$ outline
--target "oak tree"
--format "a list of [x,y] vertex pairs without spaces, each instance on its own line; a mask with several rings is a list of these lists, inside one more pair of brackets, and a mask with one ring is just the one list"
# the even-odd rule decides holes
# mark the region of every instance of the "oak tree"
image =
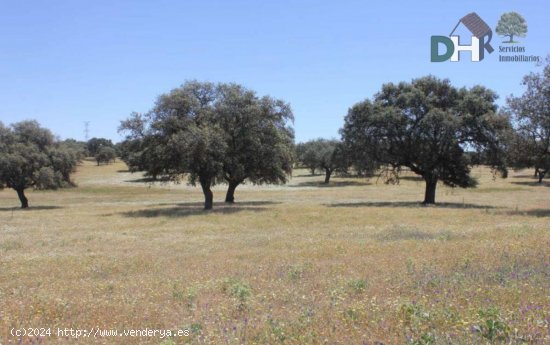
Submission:
[[127,133],[127,150],[122,157],[129,163],[131,170],[145,170],[147,175],[165,180],[180,181],[185,174],[190,184],[200,184],[205,197],[205,209],[211,209],[213,205],[213,194],[210,187],[220,182],[229,184],[225,202],[233,202],[235,189],[246,181],[257,184],[268,183],[284,183],[292,168],[292,159],[293,131],[290,124],[293,119],[288,103],[265,96],[259,98],[254,92],[236,84],[218,84],[189,81],[180,87],[160,96],[157,100],[154,108],[145,115],[134,114],[127,120],[121,123],[120,130]]
[[116,151],[114,147],[106,146],[101,146],[98,150],[94,157],[96,161],[98,166],[102,163],[108,164],[115,160],[116,158]]
[[279,184],[286,183],[289,175],[292,171],[294,131],[290,125],[294,118],[289,104],[281,100],[274,99],[268,96],[258,97],[255,92],[236,84],[220,84],[217,89],[218,94],[213,115],[212,122],[222,130],[226,146],[225,158],[223,164],[223,177],[228,185],[225,202],[233,204],[235,188],[246,181],[255,184]]
[[466,149],[484,152],[490,165],[506,176],[505,157],[505,135],[509,127],[508,117],[497,115],[495,101],[497,96],[494,92],[481,86],[457,89],[448,81],[429,76],[406,82],[385,84],[375,96],[373,103],[368,99],[355,105],[349,110],[341,133],[345,142],[355,150],[363,152],[365,157],[380,164],[388,166],[398,173],[403,166],[424,178],[426,186],[423,204],[435,204],[436,184],[440,181],[449,186],[466,188],[475,186],[476,182],[470,175],[470,165],[469,156],[465,154]]
[[340,141],[333,139],[331,140],[320,138],[317,139],[298,144],[298,159],[302,164],[310,169],[314,173],[315,169],[321,169],[325,174],[324,184],[328,184],[333,173],[337,170],[341,172],[346,172],[350,164],[344,146]]
[[507,98],[508,110],[512,115],[513,122],[516,134],[511,153],[511,162],[514,168],[535,168],[536,173],[540,184],[550,169],[550,57],[548,57],[542,71],[537,73],[531,73],[525,76],[522,83],[526,87],[522,96],[518,97],[511,96]]
[[22,208],[29,208],[29,203],[24,191],[28,188],[43,189],[55,189],[74,185],[70,179],[70,175],[75,169],[78,162],[78,153],[62,143],[57,142],[50,131],[42,127],[35,121],[22,121],[7,127],[0,123],[0,188],[12,188],[17,192]]
[[89,139],[87,142],[87,148],[89,156],[94,157],[98,154],[100,149],[103,147],[114,147],[114,145],[110,139],[102,138],[97,138],[96,137]]

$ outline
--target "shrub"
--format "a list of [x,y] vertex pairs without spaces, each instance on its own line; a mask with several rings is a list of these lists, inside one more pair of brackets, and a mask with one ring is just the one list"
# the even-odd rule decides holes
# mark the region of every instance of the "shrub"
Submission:
[[237,300],[239,309],[243,308],[248,300],[252,295],[252,290],[250,286],[246,283],[236,279],[229,279],[224,282],[222,289],[226,294]]
[[348,282],[348,287],[352,289],[355,293],[361,293],[365,291],[367,287],[367,283],[366,279],[353,279]]
[[510,335],[510,330],[509,326],[505,323],[501,316],[498,308],[494,307],[489,307],[489,308],[478,311],[478,315],[480,319],[481,324],[475,328],[480,334],[484,338],[492,341],[495,340],[507,340]]

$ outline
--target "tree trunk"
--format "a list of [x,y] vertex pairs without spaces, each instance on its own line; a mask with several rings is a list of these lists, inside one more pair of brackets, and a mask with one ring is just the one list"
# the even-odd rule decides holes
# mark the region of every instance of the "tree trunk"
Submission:
[[310,168],[311,174],[311,175],[315,175],[315,168]]
[[24,193],[24,189],[22,188],[17,188],[16,191],[18,195],[19,199],[21,203],[21,208],[24,209],[29,207],[28,203],[28,199],[26,197]]
[[435,204],[435,197],[437,182],[437,178],[431,177],[425,177],[426,184],[425,191],[425,197],[423,203],[424,204]]
[[229,181],[228,184],[228,189],[226,195],[225,202],[228,203],[234,203],[234,194],[235,190],[240,183],[241,182]]
[[538,183],[542,183],[542,181],[546,173],[546,171],[544,170],[539,170],[538,173]]
[[205,198],[204,207],[205,210],[209,210],[213,208],[213,193],[210,188],[211,186],[211,180],[209,179],[200,179],[200,182],[203,192]]
[[330,169],[325,169],[325,177],[324,184],[328,184],[329,183],[332,172],[332,170]]

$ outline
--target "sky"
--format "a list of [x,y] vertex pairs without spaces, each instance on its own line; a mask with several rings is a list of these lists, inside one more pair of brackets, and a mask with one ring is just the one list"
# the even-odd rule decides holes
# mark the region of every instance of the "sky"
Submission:
[[353,104],[373,96],[384,83],[406,81],[429,74],[448,79],[457,87],[481,84],[500,94],[499,105],[504,105],[506,96],[524,92],[520,81],[524,75],[541,68],[530,62],[498,62],[498,47],[506,39],[495,34],[491,42],[496,51],[479,62],[471,62],[468,53],[463,53],[459,62],[430,62],[430,36],[449,35],[459,19],[474,11],[494,30],[501,14],[512,11],[520,13],[527,20],[528,34],[517,45],[526,48],[525,54],[544,57],[550,53],[549,2],[545,0],[377,1],[207,1],[164,0],[154,1],[78,1],[0,1],[0,121],[6,124],[33,118],[62,138],[85,139],[84,123],[89,120],[89,137],[105,137],[117,142],[123,138],[117,131],[118,124],[133,111],[148,112],[158,96],[190,80],[239,83],[257,92],[287,101],[291,104],[295,117],[294,128],[298,142],[320,137],[337,138],[347,111]]

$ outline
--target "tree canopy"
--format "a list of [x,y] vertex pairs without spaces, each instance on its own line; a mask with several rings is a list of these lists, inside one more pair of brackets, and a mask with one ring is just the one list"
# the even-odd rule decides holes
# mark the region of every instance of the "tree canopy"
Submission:
[[317,152],[314,151],[310,142],[303,142],[297,144],[295,148],[295,152],[297,163],[306,168],[310,170],[311,175],[315,175],[315,171],[318,167],[318,161]]
[[293,120],[292,111],[287,103],[267,96],[259,97],[254,92],[236,84],[218,84],[189,81],[180,87],[160,96],[152,110],[145,115],[135,113],[128,119],[121,123],[120,130],[128,133],[123,158],[133,171],[144,170],[148,176],[161,179],[179,181],[185,174],[192,185],[199,183],[205,196],[205,209],[211,209],[213,200],[211,185],[222,182],[229,184],[225,202],[234,202],[234,192],[238,185],[247,181],[255,184],[270,183],[285,183],[291,171],[293,159],[292,149],[294,134],[290,124]]
[[406,82],[385,84],[375,96],[373,102],[366,100],[356,104],[349,110],[341,133],[345,142],[352,150],[363,151],[364,157],[388,167],[397,174],[403,166],[424,178],[426,184],[424,204],[434,204],[437,181],[453,187],[473,187],[477,183],[470,175],[470,161],[465,152],[466,148],[485,152],[489,164],[505,176],[505,134],[509,128],[508,117],[497,115],[495,102],[497,95],[492,91],[480,86],[457,89],[448,81],[429,76]]
[[79,161],[87,157],[88,156],[87,143],[87,142],[82,141],[78,141],[74,139],[67,139],[63,141],[62,141],[58,144],[69,149],[75,153]]
[[88,154],[92,157],[94,157],[98,154],[101,147],[114,147],[114,145],[110,139],[102,138],[97,138],[95,137],[88,140],[87,145]]
[[7,127],[0,123],[0,188],[6,187],[14,189],[17,193],[21,203],[21,207],[26,209],[29,205],[24,190],[30,187],[38,189],[55,189],[74,185],[70,180],[70,176],[79,161],[78,152],[62,142],[57,142],[49,130],[41,127],[36,121],[22,121]]
[[524,168],[530,168],[534,167],[539,178],[540,183],[550,169],[550,57],[548,57],[542,71],[538,73],[531,73],[525,76],[522,83],[526,88],[524,94],[519,97],[511,96],[507,98],[508,110],[511,112],[516,135],[511,151],[511,162],[514,167],[519,169]]
[[96,161],[98,166],[102,163],[108,164],[110,163],[116,159],[116,152],[115,148],[108,146],[101,146],[97,152],[94,157]]
[[499,20],[495,29],[496,33],[502,36],[509,36],[509,41],[504,43],[515,43],[514,36],[525,37],[527,30],[527,25],[525,19],[521,15],[516,12],[509,12],[503,14]]

